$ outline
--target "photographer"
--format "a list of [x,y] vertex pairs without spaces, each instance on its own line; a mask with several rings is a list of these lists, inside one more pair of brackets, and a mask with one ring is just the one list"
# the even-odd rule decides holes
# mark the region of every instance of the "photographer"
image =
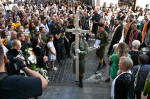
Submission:
[[8,60],[9,58],[9,65],[7,66],[7,70],[8,74],[12,75],[16,74],[20,74],[20,68],[19,70],[18,66],[15,66],[18,64],[16,64],[19,58],[20,59],[26,60],[25,59],[23,53],[20,49],[21,49],[21,42],[18,40],[13,40],[11,44],[12,47],[13,48],[6,53],[7,55]]
[[47,87],[48,83],[44,77],[38,73],[29,69],[30,68],[27,68],[24,62],[20,60],[18,65],[20,69],[21,69],[29,76],[31,77],[20,76],[22,75],[16,75],[8,76],[8,75],[5,70],[4,57],[4,53],[3,51],[1,39],[0,40],[0,99],[26,99],[39,96],[42,94],[42,89],[45,89]]
[[61,65],[61,61],[64,57],[64,47],[65,49],[64,40],[65,33],[62,28],[59,24],[60,23],[55,23],[54,37],[54,45],[56,49],[58,63],[60,63]]

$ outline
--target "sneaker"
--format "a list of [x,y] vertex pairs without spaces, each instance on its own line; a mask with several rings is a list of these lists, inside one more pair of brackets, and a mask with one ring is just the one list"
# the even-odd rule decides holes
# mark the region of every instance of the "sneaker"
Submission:
[[52,68],[52,70],[57,71],[57,69],[59,68],[56,67]]

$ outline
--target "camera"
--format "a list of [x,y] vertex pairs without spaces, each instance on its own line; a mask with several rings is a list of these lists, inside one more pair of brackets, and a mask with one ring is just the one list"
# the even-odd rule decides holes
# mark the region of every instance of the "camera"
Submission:
[[26,66],[24,63],[25,60],[24,60],[17,58],[14,60],[10,60],[6,65],[6,69],[8,74],[11,75],[20,75],[21,74],[20,71],[23,67],[27,67]]

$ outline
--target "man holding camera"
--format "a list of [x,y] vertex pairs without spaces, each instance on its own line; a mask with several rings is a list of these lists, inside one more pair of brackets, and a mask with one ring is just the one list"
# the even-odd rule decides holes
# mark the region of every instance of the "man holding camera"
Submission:
[[[47,87],[48,83],[46,79],[41,75],[38,73],[34,71],[33,71],[27,67],[26,68],[26,64],[23,61],[21,57],[19,57],[18,62],[18,67],[22,70],[29,76],[31,77],[20,76],[22,75],[16,75],[8,76],[8,75],[5,70],[4,57],[4,53],[3,51],[1,39],[0,40],[0,99],[26,99],[39,96],[42,94],[42,89],[45,89]],[[18,49],[21,48],[21,44],[20,41],[17,40],[17,46],[14,48]]]
[[61,61],[64,57],[64,47],[65,49],[64,40],[65,33],[63,29],[59,24],[58,22],[55,23],[54,36],[54,45],[56,50],[58,63],[62,64],[61,63]]

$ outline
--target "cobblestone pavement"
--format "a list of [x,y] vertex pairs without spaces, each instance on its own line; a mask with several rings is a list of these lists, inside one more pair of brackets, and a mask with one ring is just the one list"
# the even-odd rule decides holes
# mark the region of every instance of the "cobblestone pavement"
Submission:
[[[110,83],[106,83],[104,82],[109,76],[109,67],[108,65],[102,69],[101,69],[99,74],[95,74],[95,72],[99,62],[99,58],[96,57],[96,49],[93,49],[92,47],[94,42],[95,41],[91,39],[89,42],[89,52],[86,56],[86,68],[83,80],[84,87],[83,88],[79,88],[77,82],[75,82],[75,74],[73,74],[72,61],[72,60],[68,58],[64,60],[63,60],[62,64],[64,65],[59,65],[56,63],[57,68],[58,66],[58,70],[56,71],[51,71],[51,69],[48,73],[49,79],[49,85],[47,89],[43,92],[42,96],[37,99],[109,99],[110,89]],[[105,61],[108,62],[108,59],[109,58],[105,57]]]

